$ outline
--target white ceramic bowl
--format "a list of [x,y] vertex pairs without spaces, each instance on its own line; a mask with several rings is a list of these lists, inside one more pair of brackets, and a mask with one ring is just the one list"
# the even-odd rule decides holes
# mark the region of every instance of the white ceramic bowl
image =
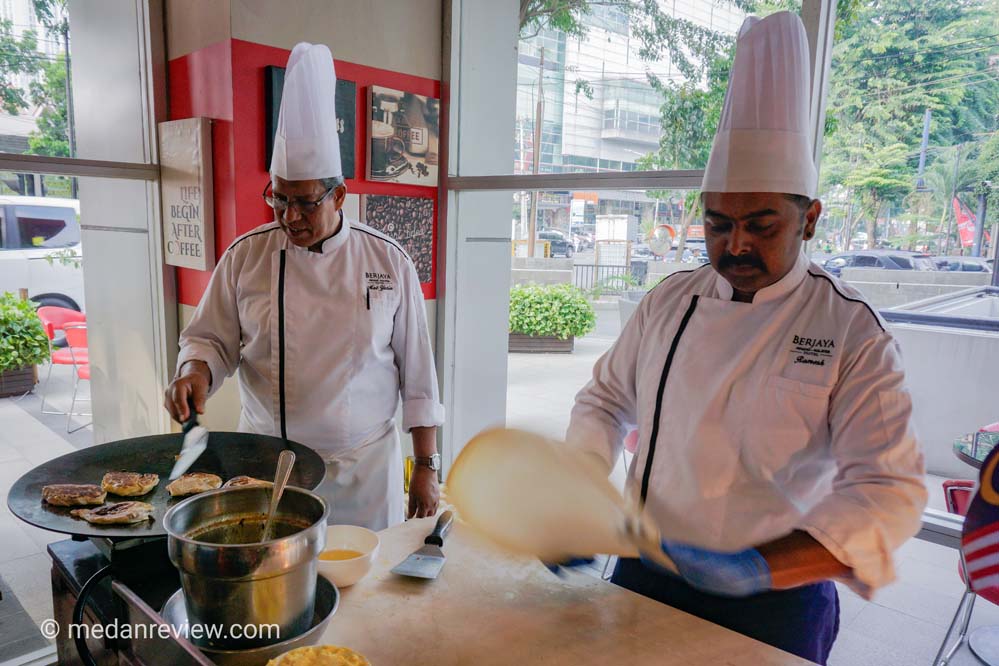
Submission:
[[332,525],[327,528],[324,552],[339,549],[351,550],[361,552],[360,556],[344,560],[317,560],[318,572],[332,582],[340,589],[353,585],[368,573],[378,552],[380,541],[376,533],[366,528],[352,525]]

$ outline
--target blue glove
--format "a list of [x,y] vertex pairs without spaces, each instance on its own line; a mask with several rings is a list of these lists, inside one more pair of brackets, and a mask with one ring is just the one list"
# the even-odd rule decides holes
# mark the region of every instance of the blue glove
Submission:
[[[711,594],[730,597],[744,597],[772,589],[771,571],[765,559],[756,549],[752,548],[733,553],[721,553],[665,540],[661,543],[663,552],[671,558],[676,565],[682,578],[692,586]],[[642,561],[646,566],[660,572],[675,575],[661,567],[650,559],[643,556]]]
[[593,557],[574,557],[567,560],[555,563],[551,563],[542,561],[542,564],[551,572],[561,577],[565,577],[567,569],[577,568],[591,564],[595,561]]

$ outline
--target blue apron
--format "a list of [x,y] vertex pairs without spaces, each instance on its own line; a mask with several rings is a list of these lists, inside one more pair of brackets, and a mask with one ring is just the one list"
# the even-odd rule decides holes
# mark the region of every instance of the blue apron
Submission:
[[785,590],[767,592],[743,598],[721,597],[698,591],[677,577],[655,573],[636,559],[620,559],[610,580],[617,585],[819,664],[825,665],[839,629],[839,600],[834,584],[826,582]]

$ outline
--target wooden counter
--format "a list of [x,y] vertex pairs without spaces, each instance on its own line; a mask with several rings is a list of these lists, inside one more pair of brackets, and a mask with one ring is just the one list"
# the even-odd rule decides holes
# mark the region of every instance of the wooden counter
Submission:
[[586,664],[716,666],[798,665],[811,663],[726,629],[582,573],[572,573],[566,580],[554,576],[535,560],[515,560],[491,550],[461,525],[454,526],[445,543],[446,564],[437,580],[425,581],[395,576],[388,571],[418,547],[433,528],[433,519],[414,520],[380,533],[381,545],[373,570],[355,586],[344,589],[341,603],[321,643],[347,646],[365,655],[376,666],[411,664],[433,666],[535,664],[577,666]]

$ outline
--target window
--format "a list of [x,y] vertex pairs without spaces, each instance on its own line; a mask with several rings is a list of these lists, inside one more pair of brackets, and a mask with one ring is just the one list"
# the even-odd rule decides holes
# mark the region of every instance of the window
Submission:
[[915,268],[912,261],[907,257],[899,255],[892,255],[890,258],[892,262],[896,264],[900,269],[907,270],[912,270]]
[[609,31],[624,35],[628,35],[628,27],[629,23],[628,16],[621,8],[612,6],[595,4],[591,6],[591,20],[593,24]]
[[829,259],[825,264],[825,268],[830,269],[842,268],[849,265],[849,257],[836,257]]
[[[66,452],[67,443],[77,449],[94,443],[94,431],[87,428],[90,410],[106,416],[96,424],[99,441],[125,438],[119,434],[136,427],[143,432],[165,431],[166,419],[155,405],[172,370],[169,356],[171,327],[176,310],[163,286],[173,277],[164,271],[156,189],[160,170],[154,161],[156,137],[155,109],[159,109],[165,89],[152,73],[165,71],[161,4],[142,2],[102,3],[51,1],[43,3],[56,15],[33,11],[34,0],[0,0],[0,41],[6,51],[0,59],[0,83],[5,103],[0,111],[0,150],[4,163],[0,178],[0,292],[25,293],[35,304],[83,310],[89,317],[91,360],[100,359],[93,374],[111,379],[93,392],[72,367],[57,365],[44,389],[46,413],[67,411],[61,418],[42,417],[41,395],[35,392],[5,406],[3,427],[32,423],[31,450],[7,447],[5,464],[16,472],[0,478],[0,499],[22,472]],[[4,579],[3,606],[22,610],[4,624],[0,661],[33,659],[40,662],[55,658],[55,645],[43,639],[34,623],[52,614],[51,600],[38,595],[38,580],[46,580],[52,565],[34,528],[10,522],[12,543],[0,551]],[[76,178],[87,175],[82,207],[78,200]],[[72,10],[77,31],[69,40],[68,12]],[[85,300],[84,269],[92,299]],[[82,160],[76,149],[76,133],[81,139]],[[80,403],[89,395],[96,409]],[[115,201],[114,207],[95,205],[102,201]],[[83,234],[89,257],[84,265]],[[68,56],[72,44],[72,78]]]
[[19,206],[14,209],[20,248],[59,248],[70,247],[80,242],[80,229],[75,211],[72,207]]
[[[681,164],[667,163],[670,158],[660,152],[664,109],[679,107],[679,90],[706,87],[723,92],[728,80],[712,74],[730,58],[733,38],[745,15],[734,0],[685,0],[678,2],[634,3],[640,12],[655,12],[662,21],[661,34],[650,42],[635,31],[654,23],[649,16],[632,19],[620,7],[592,2],[586,12],[572,13],[583,35],[569,34],[546,25],[541,31],[523,30],[519,47],[513,174],[532,173],[534,126],[543,123],[539,173],[555,173],[703,168],[716,127],[703,126],[703,118],[718,116],[710,111],[721,104],[722,94],[696,103],[708,105],[689,114],[697,132],[678,131],[676,135],[692,145],[691,158]],[[710,52],[697,53],[701,31],[708,31],[721,38]],[[666,54],[679,43],[681,56],[691,63],[690,76]],[[540,85],[544,100],[543,118],[536,117]],[[650,84],[650,76],[662,83],[664,92]],[[582,163],[578,158],[591,158],[595,164]],[[609,166],[597,165],[596,160],[606,160]]]
[[856,267],[873,268],[881,265],[877,257],[870,255],[859,255],[854,258],[853,266]]
[[[973,253],[974,232],[959,232],[954,210],[958,206],[974,225],[978,209],[977,181],[995,179],[981,174],[999,174],[994,147],[999,146],[999,84],[992,61],[997,52],[995,31],[990,27],[997,18],[995,7],[981,0],[959,3],[937,0],[909,4],[893,0],[881,3],[858,3],[845,21],[837,21],[838,44],[832,58],[821,163],[823,190],[818,193],[827,211],[817,228],[817,237],[839,251],[880,248],[917,251],[940,256]],[[925,151],[921,139],[925,122],[930,129]],[[992,194],[986,224],[992,223]],[[990,256],[987,239],[981,256]]]

